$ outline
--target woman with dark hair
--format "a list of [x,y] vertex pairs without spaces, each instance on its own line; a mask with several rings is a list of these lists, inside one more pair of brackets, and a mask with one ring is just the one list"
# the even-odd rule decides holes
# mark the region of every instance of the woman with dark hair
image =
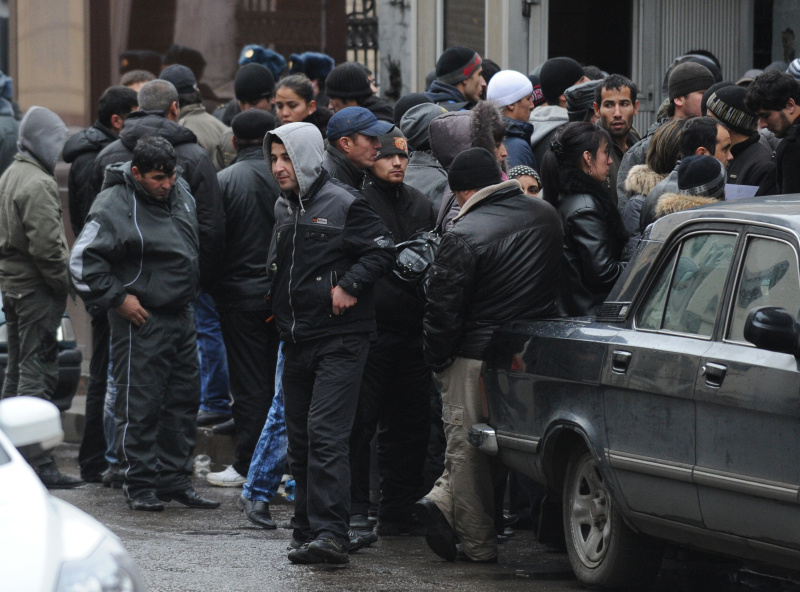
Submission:
[[280,120],[281,125],[293,122],[304,122],[311,123],[317,127],[325,139],[328,120],[334,115],[330,110],[317,104],[314,98],[314,89],[310,80],[303,74],[295,74],[282,78],[277,85],[275,95],[275,101],[276,113]]
[[579,316],[594,315],[597,306],[603,302],[624,268],[621,256],[627,237],[615,202],[606,192],[603,185],[612,162],[609,153],[611,138],[605,130],[587,122],[569,123],[557,134],[543,160],[541,174],[544,198],[557,208],[561,218],[564,237],[564,253],[558,303],[560,312],[567,316]]

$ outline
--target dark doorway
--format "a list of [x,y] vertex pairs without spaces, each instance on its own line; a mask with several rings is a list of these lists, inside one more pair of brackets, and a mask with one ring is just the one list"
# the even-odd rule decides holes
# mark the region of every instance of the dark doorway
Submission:
[[593,65],[609,73],[617,73],[630,77],[632,68],[632,42],[633,0],[607,0],[601,3],[594,0],[561,0],[550,3],[548,55],[552,57],[566,56],[575,59],[583,65]]
[[139,49],[151,50],[164,54],[173,43],[176,8],[176,0],[132,0],[130,16],[128,43],[128,49],[134,50]]
[[[753,67],[762,69],[769,65],[773,60],[772,54],[773,34],[773,0],[755,0],[753,30]],[[776,56],[775,59],[782,59],[782,56]]]

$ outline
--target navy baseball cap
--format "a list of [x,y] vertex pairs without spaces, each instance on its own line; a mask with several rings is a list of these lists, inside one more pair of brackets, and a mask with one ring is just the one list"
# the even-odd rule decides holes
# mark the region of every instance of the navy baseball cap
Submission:
[[336,112],[329,120],[327,126],[327,139],[334,140],[357,133],[368,136],[377,137],[386,134],[395,127],[390,122],[379,121],[372,112],[365,108],[361,107],[347,107]]

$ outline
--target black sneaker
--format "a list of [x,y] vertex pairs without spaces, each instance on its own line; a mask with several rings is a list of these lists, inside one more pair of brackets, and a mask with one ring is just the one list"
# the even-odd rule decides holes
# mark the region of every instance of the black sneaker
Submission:
[[351,529],[348,533],[349,540],[347,546],[348,553],[354,553],[362,549],[369,547],[372,543],[377,542],[379,536],[373,531],[369,531],[355,530]]
[[349,563],[348,550],[344,544],[335,539],[327,537],[322,537],[308,544],[308,553],[319,562],[323,562],[329,564],[345,564]]
[[[301,565],[322,563],[325,561],[313,555],[309,551],[309,543],[303,543],[298,546],[290,550],[288,554],[288,559],[295,564],[303,564]],[[294,539],[291,543],[295,543]]]

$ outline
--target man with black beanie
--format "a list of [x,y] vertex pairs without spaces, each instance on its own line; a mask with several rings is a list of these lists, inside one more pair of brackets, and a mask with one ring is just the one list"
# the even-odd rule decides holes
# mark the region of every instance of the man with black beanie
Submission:
[[271,114],[259,109],[252,109],[236,116],[232,122],[233,140],[237,153],[235,162],[218,174],[226,220],[225,254],[215,298],[227,355],[231,392],[235,403],[231,406],[237,443],[235,463],[221,472],[209,473],[206,478],[214,486],[240,486],[245,483],[251,459],[274,394],[275,365],[277,360],[278,335],[273,322],[268,322],[270,314],[266,298],[269,288],[266,261],[275,221],[274,210],[280,191],[263,156],[262,143],[267,133],[276,127],[276,120]]
[[564,57],[555,57],[547,60],[542,66],[539,76],[541,83],[541,89],[547,104],[535,108],[530,116],[529,121],[534,127],[531,143],[537,164],[541,163],[557,130],[569,121],[566,98],[564,94],[567,88],[589,81],[579,63],[572,58]]
[[436,64],[436,78],[426,95],[435,103],[443,106],[450,111],[455,111],[472,108],[481,98],[487,84],[481,75],[482,69],[482,61],[478,53],[469,48],[461,46],[453,46],[443,52]]
[[[480,399],[479,379],[492,334],[500,325],[511,320],[532,320],[556,314],[558,276],[562,255],[562,233],[557,212],[547,202],[524,195],[517,180],[503,182],[495,155],[483,148],[471,148],[457,155],[449,168],[448,181],[461,207],[452,229],[444,235],[432,266],[423,323],[424,356],[442,384],[443,416],[447,445],[444,473],[429,493],[417,503],[417,514],[426,525],[426,542],[433,552],[444,559],[494,563],[497,559],[497,532],[495,526],[494,484],[505,474],[499,463],[468,443],[468,427],[487,420]],[[461,554],[456,551],[456,540],[460,540]]]
[[354,62],[345,62],[335,67],[328,75],[325,81],[326,92],[329,98],[329,108],[335,113],[346,107],[363,107],[372,112],[379,120],[394,123],[393,111],[391,106],[386,102],[375,96],[372,85],[369,78],[368,71],[364,65]]
[[728,183],[733,184],[755,186],[759,188],[756,195],[770,195],[776,193],[775,180],[776,165],[773,160],[773,150],[766,137],[757,132],[758,117],[745,106],[745,97],[748,90],[743,87],[732,85],[720,88],[710,95],[707,102],[707,113],[726,127],[730,135],[733,160],[728,169]]
[[757,77],[748,88],[745,100],[747,106],[766,126],[778,138],[783,139],[775,153],[777,193],[782,194],[800,192],[800,128],[800,83],[790,75],[781,72],[767,71]]
[[226,125],[230,126],[233,118],[239,113],[255,108],[270,112],[272,111],[275,86],[275,80],[268,68],[260,64],[252,62],[239,67],[234,80],[234,87],[235,99],[215,111],[214,115]]

